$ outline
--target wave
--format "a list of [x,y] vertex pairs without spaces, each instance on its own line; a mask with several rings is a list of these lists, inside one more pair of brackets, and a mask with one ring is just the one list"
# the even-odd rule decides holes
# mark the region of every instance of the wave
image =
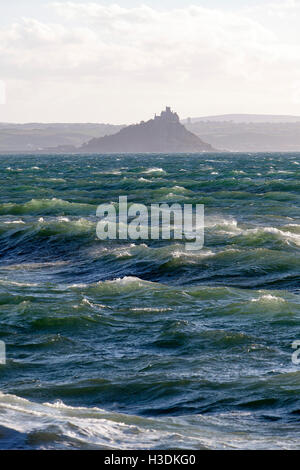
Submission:
[[285,301],[282,297],[278,297],[270,294],[264,294],[260,296],[261,297],[251,299],[252,302],[259,302],[268,303],[281,302],[285,302]]
[[[107,411],[96,407],[91,408],[67,406],[62,401],[38,403],[12,395],[0,393],[1,432],[2,436],[1,449],[103,449],[110,450],[119,449],[123,450],[168,448],[204,450],[209,449],[297,449],[299,445],[297,434],[290,435],[291,426],[281,425],[277,432],[272,422],[256,422],[253,430],[254,421],[250,413],[246,411],[227,412],[202,415],[187,415],[183,417],[149,418]],[[273,427],[273,434],[269,433]]]
[[142,177],[138,179],[138,181],[148,183],[152,183],[152,180],[150,180],[146,179]]
[[132,292],[149,294],[149,298],[157,296],[163,298],[168,294],[167,300],[178,297],[178,300],[187,301],[189,296],[196,298],[217,300],[226,299],[231,303],[234,299],[242,301],[243,304],[254,302],[267,301],[286,302],[298,304],[298,296],[285,291],[269,290],[259,290],[221,286],[200,285],[186,286],[174,286],[159,282],[155,282],[144,280],[138,277],[130,276],[124,276],[126,277],[92,283],[69,284],[66,288],[77,290],[84,294],[87,293],[114,295],[117,290],[121,295]]
[[[222,155],[144,155],[108,156],[1,156],[2,169],[0,203],[0,302],[1,308],[0,339],[7,343],[7,363],[1,370],[1,389],[8,394],[0,394],[0,448],[96,449],[169,448],[198,449],[299,448],[299,367],[292,362],[293,347],[300,327],[300,298],[299,294],[300,248],[299,176],[294,155]],[[96,236],[97,204],[113,201],[116,209],[119,195],[127,195],[129,203],[178,202],[205,204],[205,241],[203,250],[186,252],[184,240],[134,240],[100,241]]]
[[96,283],[86,284],[71,284],[69,287],[73,289],[79,289],[81,290],[85,288],[89,291],[91,290],[96,291],[100,293],[101,291],[112,294],[119,291],[123,293],[132,292],[136,292],[139,290],[151,290],[164,289],[168,287],[155,282],[148,281],[132,276],[126,276],[122,278],[118,278],[111,280],[100,281]]
[[0,285],[10,286],[27,287],[35,287],[39,285],[37,283],[33,283],[25,282],[27,283],[15,281],[10,280],[0,279]]
[[0,223],[0,235],[8,237],[13,233],[15,241],[17,234],[22,235],[28,234],[27,236],[48,238],[50,241],[50,237],[57,235],[65,236],[67,240],[73,236],[88,233],[96,233],[96,221],[91,220],[83,217],[75,219],[70,219],[67,217],[60,216],[56,217],[47,217],[49,218],[40,217],[29,221],[28,219],[15,221],[4,221],[1,228],[1,220]]
[[144,171],[144,173],[149,174],[156,174],[154,173],[162,174],[166,174],[165,170],[161,169],[163,168],[159,168],[153,167],[155,168],[150,168]]
[[[89,448],[108,449],[128,449],[134,447],[140,449],[158,446],[162,439],[171,443],[173,435],[166,425],[165,429],[160,429],[159,423],[149,419],[115,413],[110,413],[98,408],[90,408],[66,406],[63,402],[47,403],[39,404],[11,395],[0,394],[1,424],[16,431],[13,435],[13,442],[8,441],[8,449],[12,443],[14,448],[23,448],[27,447],[41,449],[62,448],[85,449]],[[32,443],[26,445],[26,441]]]
[[28,202],[19,204],[13,203],[6,203],[0,204],[0,215],[16,215],[29,214],[38,215],[36,214],[45,215],[73,215],[85,213],[86,214],[95,214],[96,209],[96,205],[87,204],[71,202],[64,200],[56,198],[50,199],[33,199]]
[[64,261],[60,260],[62,261],[41,262],[36,262],[17,264],[13,264],[2,266],[1,265],[1,270],[8,271],[15,271],[22,270],[26,271],[44,269],[50,268],[54,268],[68,265],[71,262],[67,261]]
[[234,218],[226,218],[221,216],[215,215],[217,216],[210,215],[212,216],[206,216],[205,219],[205,228],[209,228],[209,229],[213,228],[216,229],[221,228],[219,229],[228,228],[228,226],[231,230],[234,229],[238,229],[238,223],[236,219]]
[[[59,215],[55,217],[51,216],[29,218],[25,216],[14,223],[0,222],[1,251],[5,258],[5,265],[13,267],[3,269],[26,270],[23,266],[35,263],[67,262],[65,273],[76,274],[80,272],[77,263],[81,262],[83,283],[88,276],[93,281],[98,278],[103,279],[119,277],[139,277],[149,280],[167,282],[182,278],[183,283],[209,282],[213,279],[218,282],[222,282],[222,278],[232,276],[232,285],[241,286],[246,275],[254,283],[256,274],[256,283],[253,287],[262,287],[263,283],[276,282],[295,282],[300,260],[294,253],[300,245],[299,225],[295,224],[286,224],[279,228],[268,226],[249,228],[239,224],[236,219],[219,216],[210,216],[206,218],[205,247],[197,251],[186,251],[184,241],[154,242],[150,240],[146,243],[113,241],[102,242],[96,238],[96,218],[89,218]],[[52,266],[46,264],[42,267],[32,264],[27,270],[37,271]],[[24,254],[19,262],[14,259],[16,253],[20,258],[20,249]],[[54,274],[55,266],[48,272]],[[35,250],[36,256],[32,257]]]
[[287,243],[293,242],[295,245],[300,246],[300,234],[296,234],[288,231],[281,230],[275,227],[260,227],[260,228],[241,230],[240,237],[240,242],[245,243],[254,244],[262,246],[262,244],[272,239],[276,241]]
[[8,225],[9,224],[24,224],[26,223],[22,220],[11,220],[7,221],[4,221],[3,223]]

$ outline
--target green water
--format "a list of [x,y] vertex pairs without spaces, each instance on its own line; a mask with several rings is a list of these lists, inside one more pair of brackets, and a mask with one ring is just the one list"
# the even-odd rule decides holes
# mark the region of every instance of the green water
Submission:
[[[7,344],[7,364],[0,366],[0,448],[64,449],[69,448],[173,448],[207,449],[256,448],[299,448],[300,366],[292,362],[292,342],[300,339],[300,154],[203,154],[196,155],[33,156],[0,156],[0,339]],[[205,205],[205,242],[203,250],[187,252],[182,241],[100,241],[96,236],[96,207],[102,203],[117,203],[120,195],[127,196],[130,203],[189,203]]]

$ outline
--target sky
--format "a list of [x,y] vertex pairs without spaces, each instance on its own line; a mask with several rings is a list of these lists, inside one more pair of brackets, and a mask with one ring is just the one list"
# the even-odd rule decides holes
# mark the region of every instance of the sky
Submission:
[[182,118],[231,113],[282,114],[300,115],[300,0],[145,0],[141,2],[134,0],[53,1],[45,0],[0,0],[0,122],[84,122],[129,123],[149,119],[169,104]]

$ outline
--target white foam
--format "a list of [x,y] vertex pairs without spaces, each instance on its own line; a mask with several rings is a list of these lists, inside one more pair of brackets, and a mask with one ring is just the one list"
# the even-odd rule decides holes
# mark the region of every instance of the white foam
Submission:
[[[260,423],[254,428],[253,413],[240,411],[218,413],[202,415],[198,414],[175,417],[148,418],[107,411],[97,407],[89,408],[68,406],[59,400],[54,403],[37,403],[12,395],[0,393],[0,418],[2,426],[16,431],[23,434],[13,436],[12,446],[18,446],[18,439],[24,444],[24,435],[30,435],[34,447],[39,449],[54,448],[59,437],[60,443],[65,443],[66,448],[71,444],[73,448],[87,448],[91,445],[96,446],[100,449],[155,449],[159,448],[222,449],[296,449],[300,446],[296,431],[292,437],[283,426],[281,435],[277,434],[272,436],[265,432],[267,427]],[[48,434],[48,440],[38,438],[42,433]],[[241,427],[250,430],[241,433]]]
[[63,266],[69,264],[69,261],[56,261],[52,262],[43,262],[39,263],[37,262],[18,264],[13,264],[6,266],[2,267],[2,269],[9,270],[31,270],[44,268],[53,267]]
[[236,219],[232,218],[227,219],[227,218],[219,216],[209,216],[205,217],[205,227],[208,228],[220,227],[224,227],[224,226],[236,229],[238,224]]
[[26,223],[22,220],[11,220],[13,221],[8,221],[2,222],[5,224],[24,224]]
[[1,279],[0,282],[0,284],[7,285],[22,287],[35,287],[39,285],[36,283],[25,283],[14,281],[10,281]]
[[106,308],[110,308],[105,305],[97,303],[94,303],[90,301],[86,298],[84,297],[82,301],[82,303],[86,304],[91,307],[94,308],[102,308],[100,309]]
[[259,227],[261,228],[252,229],[248,229],[243,231],[243,234],[247,235],[248,234],[254,233],[254,234],[262,232],[263,233],[268,233],[276,235],[285,240],[292,240],[295,244],[300,245],[300,234],[295,234],[291,232],[287,231],[283,231],[277,228],[273,227]]
[[144,177],[140,177],[138,180],[141,182],[151,183],[153,181],[143,178]]
[[264,294],[259,297],[260,298],[254,298],[250,300],[253,302],[285,302],[285,300],[283,298],[274,296],[275,295],[269,294]]
[[150,168],[145,171],[145,173],[149,174],[154,173],[160,173],[164,174],[166,173],[162,168],[158,168],[154,167],[155,168]]
[[[137,277],[131,276],[126,276],[122,278],[117,278],[113,280],[105,281],[104,282],[104,283],[109,284],[115,283],[113,284],[128,285],[134,283],[143,284],[148,282],[149,281],[145,281]],[[99,281],[98,285],[99,284],[103,284],[103,281]]]
[[214,256],[215,254],[213,251],[207,250],[193,251],[195,252],[186,251],[182,251],[178,250],[174,252],[173,253],[172,257],[176,259],[177,258],[191,258],[195,260],[199,259],[200,258],[206,258]]
[[152,313],[150,312],[156,313],[170,311],[173,309],[169,308],[165,308],[161,307],[162,308],[147,307],[144,308],[142,307],[138,308],[131,308],[130,311],[139,312],[147,312]]

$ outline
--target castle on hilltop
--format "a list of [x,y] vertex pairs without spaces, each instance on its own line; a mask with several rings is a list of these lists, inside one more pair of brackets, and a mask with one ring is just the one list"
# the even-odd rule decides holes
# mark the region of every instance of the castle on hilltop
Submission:
[[118,133],[98,138],[94,138],[81,146],[80,152],[87,153],[98,153],[102,154],[111,153],[189,153],[210,152],[214,150],[211,145],[204,142],[197,136],[185,128],[180,122],[178,114],[172,111],[170,107],[166,107],[166,109],[152,119],[135,124],[130,125],[121,129]]
[[157,120],[162,120],[172,122],[179,122],[179,117],[177,113],[176,112],[172,112],[170,107],[167,106],[164,112],[163,110],[159,116],[156,115],[156,113],[154,119]]

